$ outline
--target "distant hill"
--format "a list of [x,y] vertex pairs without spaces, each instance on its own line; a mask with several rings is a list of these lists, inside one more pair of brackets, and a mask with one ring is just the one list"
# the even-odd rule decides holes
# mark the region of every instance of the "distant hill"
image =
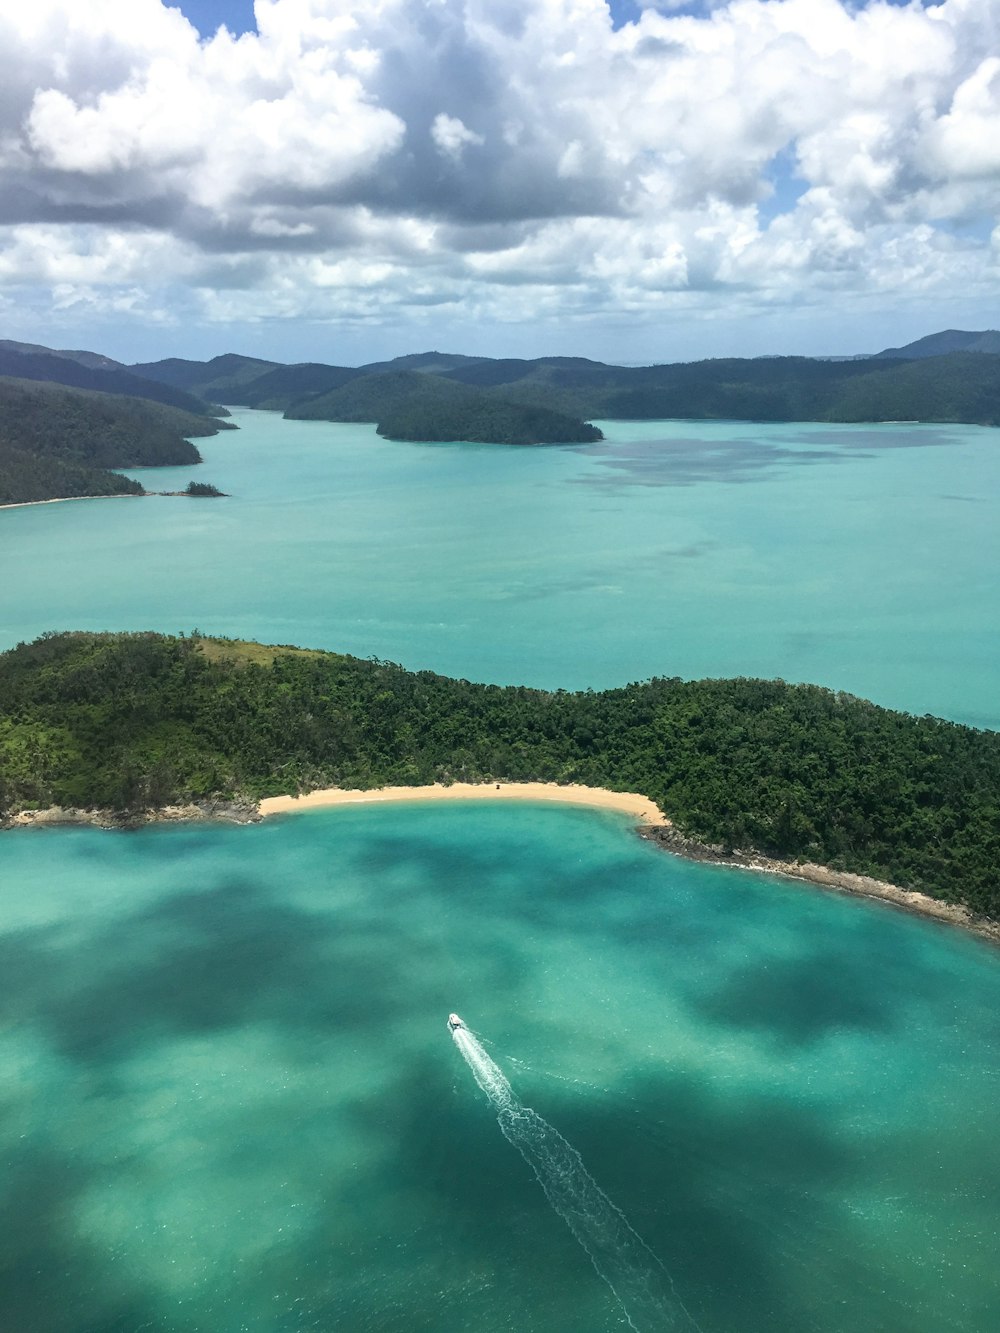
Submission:
[[142,486],[107,471],[111,468],[198,464],[202,456],[186,436],[209,436],[232,426],[211,418],[185,413],[161,404],[35,381],[0,378],[0,503],[16,503],[73,496],[144,492]]
[[0,339],[0,350],[10,351],[28,354],[39,354],[50,355],[74,361],[91,369],[100,370],[127,370],[124,364],[102,354],[84,350],[53,349],[42,345]]
[[133,364],[129,369],[132,374],[196,395],[206,401],[225,401],[239,403],[241,398],[232,396],[232,391],[277,367],[281,363],[229,353],[218,356],[206,362],[171,358],[155,362]]
[[515,403],[437,374],[410,369],[360,375],[328,393],[295,404],[286,411],[286,416],[293,419],[377,422],[378,433],[388,438],[415,441],[461,441],[506,444],[531,444],[587,442],[603,438],[599,430],[572,415],[534,404]]
[[[1000,332],[947,330],[871,357],[819,358],[788,356],[729,358],[645,366],[615,366],[580,357],[496,358],[430,351],[350,368],[313,362],[286,365],[228,353],[207,362],[173,360],[136,365],[129,369],[214,400],[284,411],[291,420],[371,421],[393,438],[423,438],[437,426],[436,438],[523,440],[529,419],[542,431],[542,417],[526,418],[522,409],[541,409],[576,421],[578,430],[593,419],[660,419],[854,422],[911,419],[997,425],[1000,415],[995,362],[1000,358]],[[462,420],[458,391],[462,392],[467,433],[452,437]],[[918,359],[926,371],[915,374],[911,368]]]
[[331,366],[320,363],[303,363],[277,367],[230,391],[228,402],[264,409],[284,410],[294,403],[328,393],[365,374],[363,369]]
[[142,398],[176,408],[195,415],[208,416],[211,410],[205,401],[174,387],[143,378],[113,362],[106,366],[93,364],[105,360],[97,354],[83,353],[57,353],[49,349],[17,350],[18,344],[0,342],[0,375],[137,398]]
[[372,374],[358,374],[331,391],[303,399],[289,407],[285,414],[290,419],[354,422],[380,422],[384,414],[420,401],[429,404],[441,404],[451,399],[465,400],[468,391],[448,378],[411,370],[395,370]]
[[900,359],[920,359],[962,351],[1000,355],[1000,331],[994,330],[976,331],[946,330],[923,337],[899,348],[890,348],[877,353],[873,359],[889,358]]

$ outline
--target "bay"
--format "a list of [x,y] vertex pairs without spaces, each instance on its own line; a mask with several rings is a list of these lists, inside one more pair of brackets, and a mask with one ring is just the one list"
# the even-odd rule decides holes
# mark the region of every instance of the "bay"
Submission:
[[624,1313],[507,1139],[445,1030],[452,1009],[477,1031],[517,1095],[562,1134],[663,1267],[661,1282],[706,1333],[732,1329],[980,1333],[1000,1318],[994,1247],[1000,1156],[995,1130],[1000,1042],[1000,970],[989,947],[943,927],[776,879],[682,862],[638,840],[620,816],[514,803],[320,811],[252,827],[159,827],[134,834],[36,830],[4,836],[0,922],[0,1145],[7,1191],[0,1306],[6,1327],[72,1333],[82,1329],[201,1329],[596,1330],[626,1327]]
[[[838,1331],[977,1333],[1000,1322],[994,1255],[1000,1172],[996,1135],[1000,985],[996,951],[944,928],[776,879],[681,862],[642,843],[619,817],[544,805],[329,810],[247,828],[163,827],[127,835],[85,830],[23,830],[0,838],[0,1152],[5,1231],[0,1243],[0,1324],[50,1333],[156,1330],[598,1330],[627,1327],[625,1312],[502,1131],[445,1028],[458,1009],[522,1101],[562,1135],[648,1247],[669,1328],[690,1314],[704,1333]],[[150,487],[176,489],[196,475],[232,492],[226,501],[108,500],[0,511],[0,646],[57,628],[192,630],[371,654],[474,679],[569,688],[614,685],[653,674],[774,676],[817,681],[903,708],[998,726],[998,459],[993,432],[964,427],[607,423],[605,444],[542,450],[386,443],[370,427],[284,422],[273,414],[237,412],[242,431],[200,443],[206,467],[139,474]]]

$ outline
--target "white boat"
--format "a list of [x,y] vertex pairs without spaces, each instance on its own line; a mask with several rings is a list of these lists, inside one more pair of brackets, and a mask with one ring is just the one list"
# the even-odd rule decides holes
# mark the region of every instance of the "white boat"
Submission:
[[464,1029],[466,1026],[460,1016],[455,1013],[451,1013],[448,1017],[448,1030],[453,1032],[457,1029]]

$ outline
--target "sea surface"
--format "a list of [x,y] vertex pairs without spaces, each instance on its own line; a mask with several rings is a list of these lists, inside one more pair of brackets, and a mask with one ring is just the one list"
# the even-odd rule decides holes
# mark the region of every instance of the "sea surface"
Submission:
[[[40,828],[0,834],[0,1327],[24,1333],[276,1333],[310,1329],[379,1333],[583,1333],[656,1329],[730,1333],[990,1333],[1000,1326],[1000,1136],[1000,952],[956,930],[774,877],[687,863],[644,843],[620,815],[549,804],[434,804],[320,810],[251,826],[161,826],[133,833]],[[189,629],[341,649],[484,680],[599,687],[655,674],[762,674],[817,681],[913,710],[998,726],[998,458],[993,433],[969,428],[609,424],[605,445],[537,450],[387,444],[366,427],[283,422],[272,414],[238,413],[242,431],[200,443],[207,466],[141,474],[148,485],[171,489],[198,475],[232,493],[227,501],[109,500],[0,511],[1,645],[59,627]],[[456,1043],[445,1020],[455,1010],[475,1035]]]
[[1000,727],[1000,433],[975,427],[888,425],[866,427],[673,422],[605,423],[606,443],[560,448],[401,444],[381,440],[371,426],[283,421],[277,414],[236,410],[240,430],[200,442],[204,467],[135,472],[151,489],[177,489],[198,476],[232,494],[226,501],[123,498],[0,511],[0,563],[13,572],[0,597],[0,649],[56,628],[191,630],[351,652],[483,681],[569,688],[614,686],[655,675],[776,677],[823,684],[920,714],[928,712],[982,726]]
[[4,834],[0,923],[0,1151],[6,1186],[0,1298],[6,1328],[42,1333],[336,1329],[568,1333],[628,1328],[626,1314],[511,1142],[445,1028],[457,1009],[524,1103],[580,1154],[580,1165],[641,1239],[664,1318],[635,1327],[814,1333],[985,1333],[1000,1326],[996,1255],[1000,1162],[1000,967],[993,949],[954,930],[776,878],[682,862],[637,839],[624,818],[559,806],[510,805],[363,807],[295,815],[254,827],[161,827],[134,834],[39,830]]

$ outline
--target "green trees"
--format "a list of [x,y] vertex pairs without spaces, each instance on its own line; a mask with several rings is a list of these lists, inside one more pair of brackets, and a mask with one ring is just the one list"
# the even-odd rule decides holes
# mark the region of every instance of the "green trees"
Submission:
[[143,493],[142,485],[107,471],[112,468],[201,463],[201,456],[188,437],[212,435],[231,426],[214,418],[193,415],[158,403],[39,382],[0,378],[0,503],[18,503],[64,497]]
[[777,681],[656,679],[610,691],[570,693],[471,684],[382,662],[297,650],[150,635],[75,635],[50,636],[0,656],[0,798],[11,811],[32,803],[128,808],[241,793],[256,797],[329,785],[356,787],[461,780],[550,780],[641,792],[656,801],[683,831],[699,839],[868,873],[1000,916],[1000,735],[890,711],[844,694]]

